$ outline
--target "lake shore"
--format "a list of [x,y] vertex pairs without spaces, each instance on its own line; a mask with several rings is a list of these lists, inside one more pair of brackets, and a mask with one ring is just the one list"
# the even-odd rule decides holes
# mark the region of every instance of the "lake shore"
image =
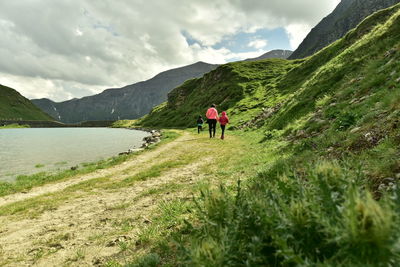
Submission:
[[[100,132],[95,128],[80,129],[74,128],[63,128],[59,130],[53,128],[39,129],[6,129],[0,132],[0,140],[2,140],[2,152],[0,152],[1,157],[9,158],[9,160],[3,161],[0,165],[4,167],[0,172],[0,176],[7,181],[15,180],[18,175],[29,176],[22,179],[27,181],[31,175],[33,180],[38,176],[57,176],[60,171],[63,172],[68,169],[80,169],[108,161],[119,154],[128,154],[139,151],[149,145],[159,141],[160,133],[156,132],[141,131],[136,133],[131,132],[125,129],[100,128]],[[157,134],[158,138],[147,138],[152,136]],[[44,138],[45,133],[49,135],[49,138]],[[76,151],[81,151],[75,158]],[[42,151],[40,155],[35,151]],[[43,173],[45,172],[51,172],[51,174]],[[41,173],[36,176],[35,173]]]
[[[223,180],[230,184],[235,184],[236,179],[249,171],[253,173],[255,169],[247,170],[243,168],[240,162],[243,158],[246,145],[240,137],[231,136],[225,141],[208,138],[205,133],[198,135],[191,131],[163,131],[162,141],[136,154],[120,156],[121,160],[95,167],[85,173],[77,171],[68,177],[39,186],[35,186],[23,192],[6,196],[0,198],[0,242],[3,246],[0,255],[0,265],[11,266],[18,264],[26,265],[67,266],[120,266],[132,261],[147,252],[168,234],[178,229],[188,215],[187,210],[192,204],[191,195],[198,192],[206,183],[217,184]],[[223,176],[217,171],[222,165],[226,171]],[[222,161],[218,164],[210,163]]]

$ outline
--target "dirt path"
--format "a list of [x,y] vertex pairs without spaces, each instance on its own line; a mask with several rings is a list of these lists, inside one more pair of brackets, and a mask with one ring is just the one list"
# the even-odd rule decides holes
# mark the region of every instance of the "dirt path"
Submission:
[[[104,265],[108,258],[122,252],[127,244],[136,244],[140,238],[141,229],[152,221],[147,217],[156,211],[160,203],[173,201],[179,199],[186,200],[191,192],[185,189],[203,179],[206,174],[203,169],[218,156],[213,151],[215,144],[204,138],[200,139],[186,132],[179,138],[154,150],[144,152],[133,159],[117,166],[60,182],[36,188],[25,194],[18,194],[0,198],[0,209],[18,204],[21,210],[0,217],[0,266],[89,266]],[[51,210],[46,210],[33,217],[25,216],[39,207],[27,205],[38,198],[40,205],[54,205]],[[95,183],[89,187],[86,183],[99,178],[109,178],[103,183]],[[71,198],[65,198],[71,188],[77,188],[77,192],[73,191]],[[122,185],[128,179],[134,179],[126,186]],[[172,190],[180,185],[183,190]]]

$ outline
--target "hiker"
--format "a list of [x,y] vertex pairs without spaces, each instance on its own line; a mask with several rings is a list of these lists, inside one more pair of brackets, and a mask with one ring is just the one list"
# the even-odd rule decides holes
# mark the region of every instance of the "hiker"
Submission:
[[215,137],[216,130],[216,126],[218,119],[218,112],[215,104],[212,104],[210,108],[208,109],[206,114],[207,120],[207,122],[209,126],[209,130],[210,138]]
[[199,135],[200,131],[204,130],[203,129],[202,127],[204,122],[204,121],[201,115],[200,114],[197,120],[198,132]]
[[220,116],[219,121],[221,128],[222,132],[221,137],[222,141],[224,139],[224,135],[226,124],[230,123],[229,122],[229,120],[228,116],[227,116],[225,111],[224,110],[221,114],[221,118]]

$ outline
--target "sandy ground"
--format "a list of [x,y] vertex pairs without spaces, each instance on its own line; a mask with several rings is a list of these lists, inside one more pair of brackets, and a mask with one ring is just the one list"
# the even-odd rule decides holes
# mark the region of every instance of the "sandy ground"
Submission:
[[[182,192],[174,193],[166,192],[156,197],[142,194],[150,189],[157,189],[171,183],[188,184],[194,183],[202,177],[197,171],[214,158],[209,157],[199,161],[171,169],[157,177],[142,181],[138,181],[132,186],[115,190],[97,189],[88,193],[83,193],[79,198],[69,199],[58,205],[56,209],[47,211],[34,218],[27,218],[10,215],[0,217],[0,265],[9,266],[89,266],[104,265],[107,258],[120,252],[119,242],[134,242],[143,223],[148,223],[147,214],[155,209],[161,201],[188,197]],[[61,192],[71,186],[100,177],[113,177],[116,181],[128,176],[132,176],[145,168],[151,169],[153,165],[163,160],[171,159],[190,152],[196,144],[191,135],[186,133],[177,139],[154,150],[147,151],[128,161],[108,169],[101,170],[65,181],[35,188],[25,193],[20,193],[0,198],[0,207],[22,201],[27,201],[48,194],[50,199],[53,194]],[[123,224],[123,220],[129,224],[130,229],[128,233],[121,234],[116,225]]]

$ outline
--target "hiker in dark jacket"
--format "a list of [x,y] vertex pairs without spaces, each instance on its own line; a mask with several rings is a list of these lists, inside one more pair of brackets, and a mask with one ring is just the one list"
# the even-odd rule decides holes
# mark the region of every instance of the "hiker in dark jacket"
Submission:
[[200,114],[197,120],[198,134],[203,130],[202,126],[203,126],[204,121],[201,115]]

